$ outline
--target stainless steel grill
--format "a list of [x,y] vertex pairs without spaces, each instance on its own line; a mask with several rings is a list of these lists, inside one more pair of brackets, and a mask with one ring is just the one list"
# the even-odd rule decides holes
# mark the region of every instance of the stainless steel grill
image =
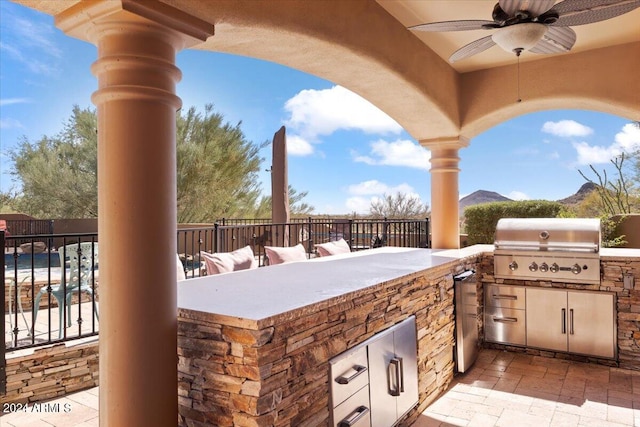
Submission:
[[596,284],[600,283],[600,261],[599,257],[600,239],[600,219],[552,218],[506,218],[499,220],[497,225],[494,255],[494,274],[496,278],[508,279],[543,280],[558,282]]

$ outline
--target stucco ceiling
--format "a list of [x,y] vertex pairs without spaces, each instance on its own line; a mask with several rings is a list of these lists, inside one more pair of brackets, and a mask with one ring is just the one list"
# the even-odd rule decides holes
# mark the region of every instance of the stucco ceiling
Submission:
[[[496,0],[375,0],[406,27],[427,23],[456,20],[492,20],[491,16]],[[569,55],[598,48],[640,41],[640,7],[631,12],[608,20],[586,25],[571,27],[577,33],[577,40]],[[445,60],[455,51],[468,43],[490,34],[496,30],[472,30],[474,31],[436,32],[413,31],[418,38]],[[469,58],[453,63],[452,67],[459,72],[466,72],[495,67],[513,63],[515,59],[514,54],[505,51],[496,46]],[[521,58],[522,62],[536,60],[548,56],[524,52]]]
[[[490,20],[496,0],[364,0],[335,1],[315,0],[161,0],[145,3],[149,10],[162,3],[215,28],[215,36],[188,44],[191,48],[244,55],[283,64],[324,78],[360,94],[391,116],[412,136],[425,145],[472,137],[498,123],[521,114],[551,108],[579,108],[600,110],[637,120],[640,108],[637,72],[640,66],[640,9],[602,22],[572,27],[578,36],[571,52],[557,55],[538,55],[526,52],[522,56],[522,102],[516,102],[516,58],[497,46],[451,65],[447,60],[455,50],[477,39],[490,34],[491,30],[430,33],[411,31],[406,27],[424,23],[465,19]],[[59,28],[67,11],[80,1],[12,0],[55,17]],[[105,0],[84,0],[81,7],[74,8],[74,21],[95,21],[93,10]],[[74,37],[87,39],[88,32],[77,30],[66,32]],[[136,4],[135,0],[119,0],[124,10]],[[156,15],[152,13],[148,17],[155,21]]]

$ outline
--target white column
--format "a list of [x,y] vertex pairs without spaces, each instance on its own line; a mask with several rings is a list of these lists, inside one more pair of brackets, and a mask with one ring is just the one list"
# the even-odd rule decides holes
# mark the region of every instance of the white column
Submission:
[[468,140],[461,138],[450,139],[422,141],[419,142],[431,151],[431,207],[431,234],[432,248],[439,249],[456,249],[460,247],[459,208],[459,163],[460,159],[458,155],[459,149],[468,146]]
[[[175,31],[176,20],[185,28],[183,13],[161,5],[161,10],[151,10],[157,3],[141,5],[118,1],[114,2],[82,2],[57,18],[57,25],[72,35],[80,33],[98,45],[98,60],[91,66],[100,86],[92,98],[98,112],[98,221],[100,256],[99,262],[100,360],[100,425],[104,427],[123,426],[175,426],[177,422],[177,325],[176,254],[176,111],[182,105],[175,92],[182,73],[175,65],[175,54],[186,44],[182,29]],[[133,7],[136,11],[124,11],[125,7]]]

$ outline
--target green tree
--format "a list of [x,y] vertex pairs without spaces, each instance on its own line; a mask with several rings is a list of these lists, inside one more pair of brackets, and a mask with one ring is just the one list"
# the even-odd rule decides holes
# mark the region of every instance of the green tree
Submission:
[[205,114],[198,113],[192,106],[185,114],[180,113],[177,118],[177,187],[178,223],[197,222],[212,222],[215,218],[230,217],[243,217],[253,214],[260,195],[260,185],[258,179],[261,161],[259,152],[267,143],[256,145],[246,139],[240,128],[240,123],[234,126],[223,122],[223,115],[213,112],[213,106],[210,104],[205,107]]
[[[234,126],[223,122],[223,115],[213,112],[213,105],[207,105],[203,114],[198,113],[194,107],[177,115],[177,201],[179,222],[211,222],[220,217],[239,217],[253,214],[260,199],[260,188],[258,177],[261,161],[259,151],[265,144],[256,145],[246,139],[240,128],[240,123]],[[94,109],[81,109],[76,106],[61,132],[52,138],[46,136],[33,143],[24,138],[10,154],[14,164],[12,172],[14,179],[21,189],[21,193],[3,205],[10,202],[18,211],[40,218],[84,218],[97,216],[97,119]]]
[[[306,216],[312,214],[315,208],[302,200],[308,195],[308,191],[299,192],[289,184],[288,188],[290,215],[293,216]],[[271,196],[263,196],[257,205],[254,214],[254,218],[269,218],[271,215],[271,208],[272,200]]]
[[382,198],[372,201],[370,207],[370,214],[374,217],[380,218],[401,219],[425,219],[429,214],[428,205],[422,203],[419,197],[404,193],[398,192],[395,194],[384,194]]
[[35,217],[57,218],[61,217],[78,218],[96,217],[98,212],[97,205],[97,121],[95,113],[89,109],[81,109],[75,106],[69,119],[60,133],[53,137],[44,136],[38,142],[30,143],[24,136],[16,148],[9,153],[14,164],[12,175],[21,185],[21,193],[14,199],[14,204],[17,209]]

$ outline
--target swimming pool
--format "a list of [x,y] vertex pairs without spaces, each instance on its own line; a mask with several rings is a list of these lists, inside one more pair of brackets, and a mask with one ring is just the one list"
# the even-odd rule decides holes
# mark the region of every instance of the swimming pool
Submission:
[[[34,268],[60,267],[60,261],[59,254],[56,252],[46,253],[33,254],[21,253],[17,255],[17,261],[14,257],[14,254],[5,254],[4,259],[5,270],[12,270],[16,268],[19,270],[31,269],[32,263]],[[17,268],[16,265],[16,260],[17,262]]]

